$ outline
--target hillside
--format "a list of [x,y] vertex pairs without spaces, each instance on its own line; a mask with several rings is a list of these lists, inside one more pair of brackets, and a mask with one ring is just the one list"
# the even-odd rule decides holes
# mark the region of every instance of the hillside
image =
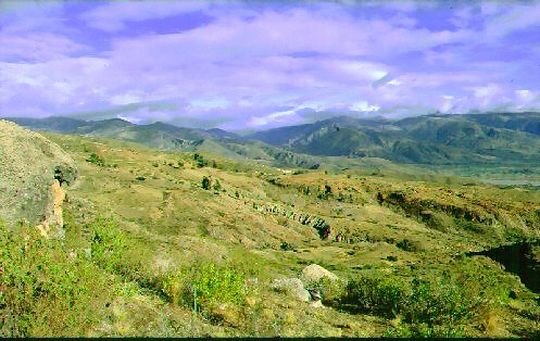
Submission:
[[537,163],[540,151],[540,140],[537,129],[540,124],[540,115],[535,113],[525,114],[505,114],[489,113],[472,115],[430,115],[394,120],[363,120],[341,117],[331,119],[303,126],[278,128],[253,134],[250,138],[257,139],[273,145],[287,147],[292,151],[309,154],[357,157],[367,156],[384,158],[395,162],[423,164],[505,164],[531,162]]
[[[7,119],[33,130],[115,139],[139,143],[149,147],[172,151],[205,152],[244,162],[253,161],[271,166],[278,167],[333,170],[347,168],[360,168],[367,173],[378,172],[382,169],[395,173],[409,174],[417,172],[413,167],[397,166],[376,158],[353,159],[341,158],[330,158],[323,155],[310,155],[295,152],[254,140],[248,140],[237,135],[215,128],[206,130],[177,127],[159,122],[147,125],[135,125],[120,119],[113,119],[98,121],[91,121],[77,120],[60,117],[50,117],[45,119],[11,118]],[[434,172],[427,172],[429,176]]]
[[[537,164],[540,156],[540,114],[532,113],[518,114],[488,113],[463,115],[432,115],[412,117],[399,120],[369,119],[359,119],[343,116],[304,125],[279,128],[259,132],[243,137],[217,129],[204,130],[178,127],[160,122],[147,125],[135,125],[123,120],[115,119],[100,121],[84,121],[58,117],[40,119],[12,118],[8,119],[31,129],[118,139],[141,143],[151,147],[167,150],[207,152],[211,151],[240,160],[264,160],[275,166],[313,168],[329,160],[319,158],[327,156],[354,158],[377,157],[400,163],[438,165],[454,165],[471,164],[484,165]],[[287,161],[282,158],[287,153],[294,156]]]
[[[35,262],[6,263],[12,248],[7,248],[0,260],[8,276],[18,276],[17,267],[29,272],[19,279],[24,287],[3,280],[8,304],[1,307],[2,335],[188,336],[538,336],[540,309],[535,301],[539,296],[496,262],[484,256],[467,256],[468,252],[475,252],[522,240],[540,238],[540,194],[533,190],[473,184],[454,179],[446,184],[440,182],[409,180],[397,173],[360,174],[352,170],[291,172],[255,162],[233,160],[213,154],[161,151],[138,144],[92,137],[46,134],[74,159],[81,175],[69,191],[64,210],[66,236],[62,245],[52,241],[46,252],[31,237],[28,255],[36,258]],[[334,274],[324,280],[305,280],[310,272],[325,273],[312,264],[320,265]],[[304,287],[321,292],[323,308],[309,293],[304,302]],[[30,293],[29,302],[15,292]],[[49,276],[45,286],[40,282],[41,274]],[[54,292],[54,285],[72,289]],[[11,241],[15,254],[18,240]],[[14,313],[25,318],[13,320]],[[340,281],[327,280],[335,275]],[[57,272],[54,263],[64,270]]]

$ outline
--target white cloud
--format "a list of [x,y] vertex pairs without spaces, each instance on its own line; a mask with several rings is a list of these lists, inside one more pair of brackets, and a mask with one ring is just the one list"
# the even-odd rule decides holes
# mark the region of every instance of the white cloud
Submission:
[[380,110],[380,108],[378,105],[370,104],[366,101],[358,101],[360,102],[353,103],[349,108],[354,111],[368,112],[372,112]]
[[[178,104],[178,110],[137,112],[138,117],[158,117],[165,120],[184,116],[241,121],[251,117],[250,125],[261,126],[300,121],[306,117],[293,113],[290,108],[311,108],[317,111],[325,110],[397,112],[462,111],[478,108],[487,110],[509,104],[517,108],[538,105],[538,78],[529,66],[537,62],[540,50],[532,48],[514,58],[496,53],[491,57],[482,51],[500,47],[501,40],[507,33],[538,26],[536,4],[484,6],[482,18],[467,6],[452,19],[459,29],[426,29],[421,16],[416,16],[417,3],[356,3],[345,7],[334,4],[313,3],[309,6],[275,6],[270,3],[255,7],[243,2],[119,2],[103,3],[80,15],[85,24],[70,28],[62,24],[72,12],[66,11],[63,18],[61,8],[72,6],[67,2],[41,16],[38,12],[29,16],[36,24],[19,15],[0,30],[0,105],[10,112],[36,114],[73,111],[133,103],[167,100]],[[138,28],[147,28],[142,21],[169,17],[201,10],[214,20],[186,31],[167,34],[137,33]],[[389,17],[379,14],[354,16],[363,6],[373,11],[380,6]],[[423,7],[424,15],[438,6]],[[87,25],[106,31],[87,30]],[[516,86],[504,82],[514,78]],[[51,29],[44,23],[52,23]]]

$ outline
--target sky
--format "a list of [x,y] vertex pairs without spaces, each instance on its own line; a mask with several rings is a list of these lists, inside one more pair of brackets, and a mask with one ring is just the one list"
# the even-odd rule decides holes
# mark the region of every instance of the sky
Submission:
[[439,112],[456,114],[472,112],[499,111],[513,112],[538,111],[540,107],[540,1],[493,1],[481,2],[459,1],[224,1],[22,1],[0,0],[0,116],[46,117],[51,115],[93,119],[120,117],[137,124],[161,121],[183,126],[237,130],[254,130],[311,122],[335,115],[399,117]]

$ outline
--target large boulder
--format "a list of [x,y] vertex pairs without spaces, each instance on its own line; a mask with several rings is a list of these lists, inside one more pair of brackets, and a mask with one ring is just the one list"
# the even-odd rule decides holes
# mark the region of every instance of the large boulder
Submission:
[[286,292],[290,294],[294,297],[301,301],[308,302],[311,300],[311,296],[308,290],[305,289],[303,284],[301,280],[297,278],[287,278],[285,279],[275,279],[272,284],[273,289],[280,292]]
[[44,234],[51,235],[62,234],[62,204],[65,196],[64,187],[74,181],[77,176],[77,171],[74,161],[56,144],[50,141],[39,134],[22,128],[11,122],[0,120],[0,217],[9,228],[22,221],[38,227]]
[[305,285],[306,284],[315,283],[325,278],[334,281],[338,280],[338,278],[335,274],[316,264],[311,264],[303,269],[302,272],[301,277]]

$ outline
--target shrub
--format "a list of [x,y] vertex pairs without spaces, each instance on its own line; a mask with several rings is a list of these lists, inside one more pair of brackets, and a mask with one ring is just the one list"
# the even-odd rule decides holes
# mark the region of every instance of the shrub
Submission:
[[205,176],[204,176],[201,182],[201,187],[205,190],[210,190],[211,186],[211,182],[209,178]]
[[408,239],[404,239],[396,243],[396,246],[401,249],[405,251],[413,252],[422,251],[423,249],[422,245],[417,241],[413,241]]
[[408,289],[406,285],[403,281],[396,278],[391,278],[387,276],[377,277],[379,276],[363,276],[349,282],[347,288],[347,294],[345,301],[354,305],[360,310],[371,311],[389,317],[396,315],[401,307],[405,305]]
[[322,302],[328,305],[338,305],[340,300],[346,292],[346,283],[339,279],[335,280],[326,277],[322,277],[319,281],[315,282],[307,283],[306,288],[311,290],[315,289],[319,291],[321,295]]
[[90,243],[91,259],[97,265],[108,271],[122,272],[122,267],[127,260],[126,253],[128,246],[127,240],[124,235],[119,229],[113,218],[107,218],[99,217],[88,225],[91,235]]
[[193,160],[195,161],[197,167],[200,168],[205,167],[208,165],[208,161],[203,158],[203,156],[197,153],[196,152],[193,156]]
[[332,194],[332,188],[328,184],[324,184],[324,189],[319,189],[319,194],[318,192],[317,198],[321,199],[322,200],[327,200]]
[[88,162],[94,164],[98,166],[103,167],[105,166],[105,162],[103,158],[94,152],[90,154],[88,159],[85,160]]
[[223,304],[230,304],[236,306],[241,305],[244,301],[247,292],[245,275],[240,271],[233,267],[228,265],[220,265],[213,263],[203,263],[192,267],[183,271],[175,272],[165,276],[162,282],[162,289],[164,293],[173,303],[186,305],[196,311],[207,315],[211,314],[212,310]]
[[0,235],[0,336],[6,337],[43,336],[78,336],[85,335],[91,327],[98,323],[104,314],[105,303],[110,301],[113,297],[115,285],[105,274],[85,258],[64,249],[61,241],[44,239],[35,228],[22,227],[20,231],[14,232],[1,228]]
[[412,336],[407,333],[417,336],[461,336],[465,326],[486,310],[492,309],[498,304],[504,302],[509,292],[507,285],[494,275],[492,271],[483,264],[472,260],[463,260],[442,271],[438,271],[427,274],[419,274],[412,278],[400,277],[396,275],[366,275],[349,282],[346,296],[342,299],[342,303],[348,303],[362,310],[374,312],[391,318],[399,316],[409,326],[402,326],[392,331],[401,336]]

